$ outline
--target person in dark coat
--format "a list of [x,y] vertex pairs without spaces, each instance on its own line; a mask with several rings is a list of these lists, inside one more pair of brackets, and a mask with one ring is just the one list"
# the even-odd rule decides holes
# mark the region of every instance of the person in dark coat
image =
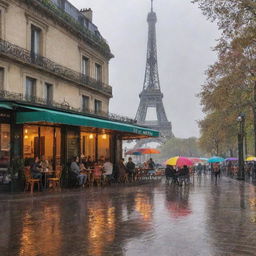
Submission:
[[135,166],[134,162],[133,162],[131,157],[130,156],[126,165],[126,168],[128,172],[130,182],[131,181],[135,180],[134,179],[135,171]]

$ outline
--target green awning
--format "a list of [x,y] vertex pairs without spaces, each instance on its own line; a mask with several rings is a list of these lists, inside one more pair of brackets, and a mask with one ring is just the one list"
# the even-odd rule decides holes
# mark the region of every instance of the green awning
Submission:
[[25,108],[35,111],[23,112],[17,112],[16,117],[16,123],[19,124],[37,122],[45,122],[63,124],[77,126],[92,127],[112,130],[130,133],[137,134],[150,137],[158,137],[159,133],[158,131],[143,127],[124,123],[118,122],[97,118],[85,116],[77,114],[73,114],[59,111],[27,106],[21,105],[19,106]]
[[0,103],[0,108],[9,109],[7,110],[12,110],[12,106],[11,106],[7,103]]

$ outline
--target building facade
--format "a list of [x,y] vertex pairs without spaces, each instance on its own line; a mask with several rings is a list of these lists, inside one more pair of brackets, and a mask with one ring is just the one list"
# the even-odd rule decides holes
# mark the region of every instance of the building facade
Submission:
[[29,159],[38,156],[43,156],[52,163],[53,169],[58,165],[67,165],[71,158],[75,155],[86,157],[90,156],[92,160],[96,161],[102,158],[110,158],[116,163],[121,156],[121,144],[123,139],[142,138],[150,136],[158,136],[158,133],[149,129],[137,126],[132,120],[109,114],[109,101],[112,97],[112,88],[109,84],[109,61],[113,56],[107,43],[93,23],[91,9],[77,10],[72,4],[65,0],[0,0],[0,141],[0,184],[8,181],[8,169],[12,164],[12,160],[18,158]]

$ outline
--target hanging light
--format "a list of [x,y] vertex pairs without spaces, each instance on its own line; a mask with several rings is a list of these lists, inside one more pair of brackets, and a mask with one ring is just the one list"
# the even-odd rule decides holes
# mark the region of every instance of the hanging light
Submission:
[[29,133],[28,132],[27,128],[26,130],[25,128],[25,134]]
[[106,140],[107,139],[107,135],[105,134],[103,134],[102,137],[102,139]]
[[94,137],[93,133],[92,135],[91,133],[89,136],[89,139],[93,139]]
[[28,135],[26,135],[25,134],[24,139],[28,139]]

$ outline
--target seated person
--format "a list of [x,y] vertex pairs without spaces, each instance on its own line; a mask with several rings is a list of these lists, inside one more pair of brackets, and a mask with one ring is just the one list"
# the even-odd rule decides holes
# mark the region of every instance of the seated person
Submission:
[[37,156],[36,156],[34,161],[31,166],[31,177],[34,179],[39,179],[40,181],[40,190],[44,189],[43,188],[42,181],[42,176],[43,176],[41,172],[42,170],[41,162]]
[[98,178],[102,176],[102,167],[96,162],[95,161],[93,172],[93,176],[96,178]]
[[106,161],[103,165],[103,171],[104,179],[105,177],[110,178],[113,172],[113,165],[110,161],[110,159],[106,159]]
[[84,183],[85,185],[87,179],[87,175],[85,174],[81,174],[81,170],[82,171],[79,166],[79,157],[74,157],[74,158],[71,164],[71,172],[77,177],[79,184],[79,186],[84,186]]
[[42,168],[41,163],[38,157],[36,156],[34,161],[31,166],[31,174],[32,178],[36,179],[40,179],[41,181],[42,177],[42,172],[41,174]]

